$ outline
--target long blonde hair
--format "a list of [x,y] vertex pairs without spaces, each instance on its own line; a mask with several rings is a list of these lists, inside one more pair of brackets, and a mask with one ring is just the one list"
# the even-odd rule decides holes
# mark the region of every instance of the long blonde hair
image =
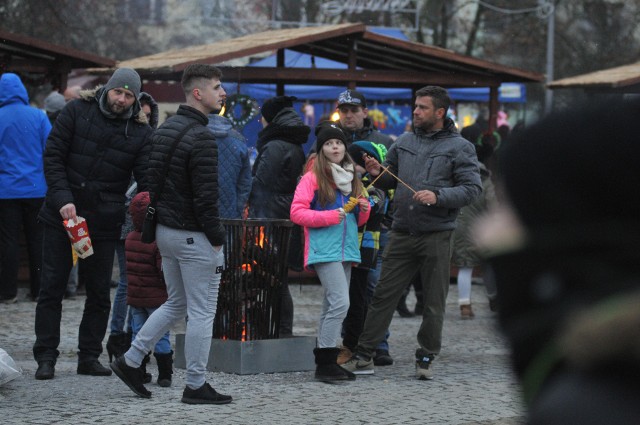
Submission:
[[[336,186],[334,182],[329,161],[320,148],[318,153],[315,157],[312,168],[317,180],[318,188],[318,200],[321,206],[326,206],[332,204],[336,199]],[[352,188],[351,196],[358,198],[363,194],[363,185],[360,178],[355,170],[356,164],[345,149],[345,155],[342,162],[339,165],[343,167],[347,164],[352,164],[354,172],[354,177],[351,184]]]

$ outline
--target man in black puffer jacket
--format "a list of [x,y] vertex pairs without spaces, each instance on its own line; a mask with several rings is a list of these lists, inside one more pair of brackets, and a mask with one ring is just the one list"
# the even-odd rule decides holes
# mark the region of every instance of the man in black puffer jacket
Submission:
[[125,194],[133,172],[144,191],[144,175],[148,159],[151,130],[137,100],[141,87],[140,76],[132,69],[122,68],[117,70],[103,88],[83,93],[82,97],[68,103],[61,111],[48,138],[44,158],[44,169],[48,190],[38,218],[44,225],[42,279],[35,320],[36,341],[33,348],[34,356],[38,364],[36,379],[52,379],[57,358],[59,354],[61,305],[72,264],[72,255],[69,239],[62,222],[80,216],[86,219],[94,253],[81,261],[80,266],[87,293],[83,316],[79,329],[78,374],[89,375],[111,375],[111,371],[98,362],[110,312],[110,285],[115,248],[125,216]]
[[[172,325],[188,317],[185,339],[186,375],[182,402],[190,404],[225,404],[231,402],[232,397],[218,393],[204,380],[208,360],[219,287],[224,261],[223,245],[226,233],[219,219],[218,202],[218,150],[214,134],[207,128],[208,120],[207,115],[222,108],[227,95],[219,82],[222,75],[219,69],[210,65],[192,64],[185,69],[181,82],[187,101],[179,107],[177,114],[169,118],[154,133],[147,175],[152,199],[157,199],[156,212],[157,219],[156,242],[162,255],[163,271],[168,294],[168,300],[152,313],[134,339],[129,350],[110,364],[115,373],[140,397],[149,398],[152,394],[143,386],[143,376],[140,369],[144,358]],[[171,164],[165,176],[164,167],[167,162]],[[166,184],[158,194],[161,180]],[[171,149],[177,143],[171,157]]]

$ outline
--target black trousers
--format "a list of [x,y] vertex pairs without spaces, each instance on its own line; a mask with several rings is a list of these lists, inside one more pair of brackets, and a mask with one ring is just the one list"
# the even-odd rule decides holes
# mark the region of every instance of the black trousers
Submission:
[[[56,361],[59,354],[58,347],[60,340],[60,329],[62,313],[62,303],[72,265],[71,245],[68,236],[62,227],[55,227],[45,224],[43,235],[43,259],[41,289],[36,309],[35,325],[36,341],[33,347],[35,361]],[[112,273],[116,239],[112,240],[92,240],[94,254],[84,259],[79,259],[79,270],[86,288],[86,298],[83,315],[79,328],[78,361],[82,362],[97,359],[102,352],[102,342],[106,332],[111,305],[110,300],[110,282]]]
[[349,287],[349,308],[346,316],[343,322],[342,335],[343,333],[343,345],[353,351],[357,345],[359,338],[364,326],[368,306],[366,296],[369,270],[356,267],[351,270],[351,277]]
[[42,225],[36,220],[44,198],[31,198],[29,199],[0,199],[0,299],[14,298],[17,294],[17,283],[20,255],[19,239],[21,229],[24,229],[29,262],[30,294],[33,299],[39,295],[42,251]]

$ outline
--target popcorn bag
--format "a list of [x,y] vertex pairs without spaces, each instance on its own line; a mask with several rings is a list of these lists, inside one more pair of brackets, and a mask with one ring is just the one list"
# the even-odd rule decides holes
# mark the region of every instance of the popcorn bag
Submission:
[[83,217],[77,216],[77,220],[64,220],[63,222],[73,247],[79,258],[85,258],[93,254],[93,249],[86,221]]

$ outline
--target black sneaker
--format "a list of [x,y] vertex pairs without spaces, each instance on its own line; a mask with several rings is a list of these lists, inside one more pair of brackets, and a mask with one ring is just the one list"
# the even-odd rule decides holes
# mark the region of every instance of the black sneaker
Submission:
[[124,356],[118,356],[110,365],[111,368],[120,379],[137,395],[144,398],[150,398],[152,393],[145,388],[143,382],[143,373],[141,369],[128,366],[125,361]]
[[374,359],[374,365],[377,366],[387,366],[392,365],[394,361],[390,354],[388,350],[380,349],[376,349],[376,351]]
[[48,380],[54,378],[55,368],[55,363],[51,361],[42,361],[38,363],[38,368],[35,374],[35,380]]
[[77,370],[77,374],[81,375],[100,376],[111,376],[113,371],[101,365],[98,360],[90,360],[78,363]]
[[201,387],[195,390],[185,387],[181,401],[188,404],[227,404],[232,401],[232,397],[218,393],[206,382]]

